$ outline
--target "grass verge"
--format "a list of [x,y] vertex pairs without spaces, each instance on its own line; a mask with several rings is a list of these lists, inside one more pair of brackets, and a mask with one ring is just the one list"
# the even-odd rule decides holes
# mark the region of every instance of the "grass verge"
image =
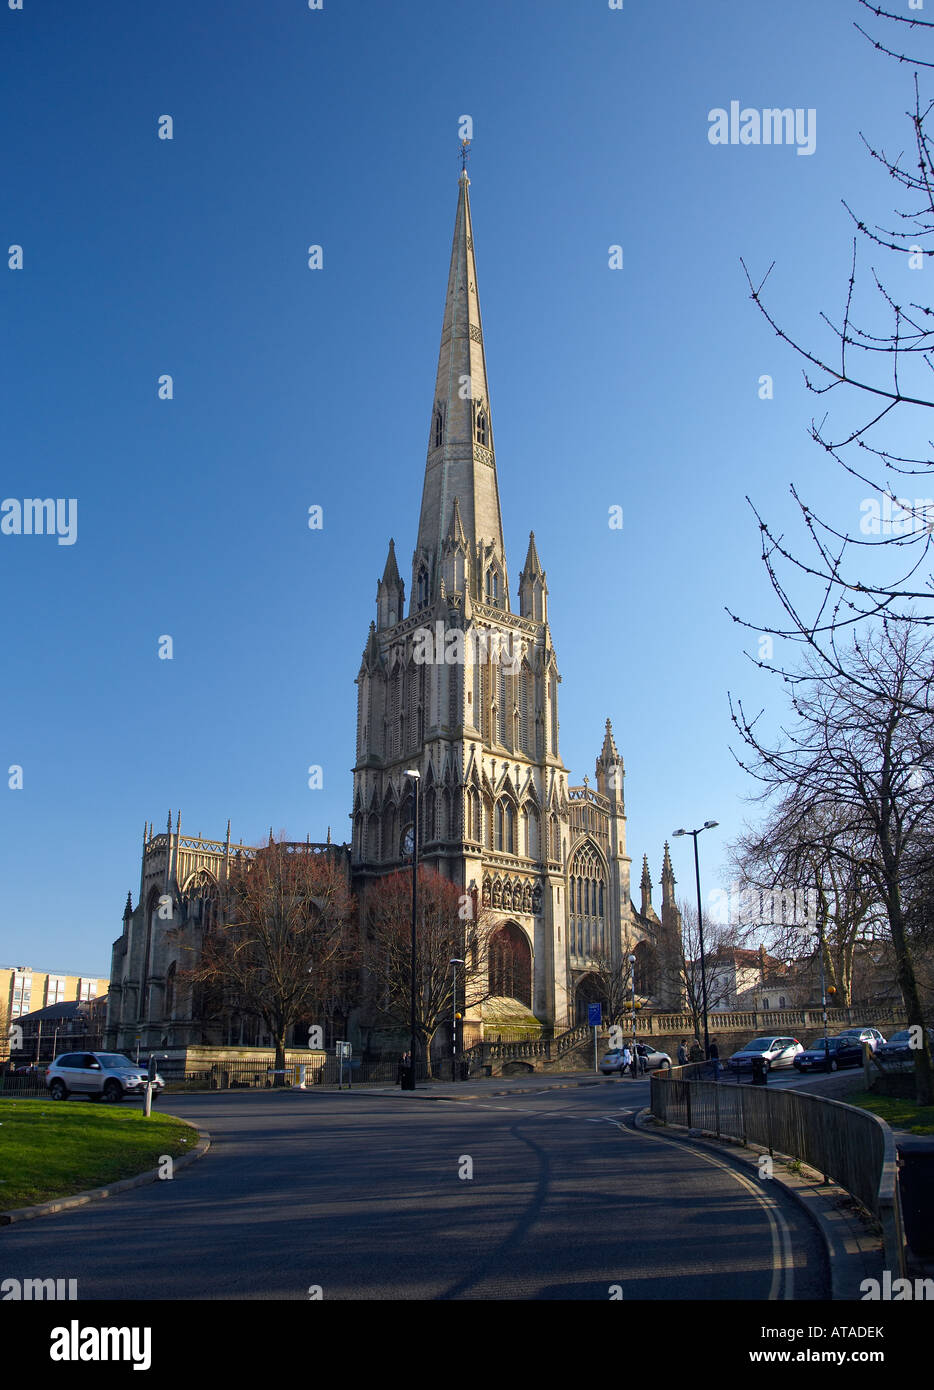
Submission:
[[48,1098],[0,1099],[0,1213],[70,1195],[136,1175],[156,1167],[162,1155],[177,1157],[193,1150],[198,1137],[191,1127],[172,1117],[154,1113],[146,1120],[140,1107],[55,1102]]
[[906,1130],[912,1134],[925,1135],[934,1135],[934,1106],[918,1106],[914,1099],[885,1096],[871,1092],[862,1091],[848,1094],[844,1097],[846,1103],[872,1112],[884,1120],[894,1128]]

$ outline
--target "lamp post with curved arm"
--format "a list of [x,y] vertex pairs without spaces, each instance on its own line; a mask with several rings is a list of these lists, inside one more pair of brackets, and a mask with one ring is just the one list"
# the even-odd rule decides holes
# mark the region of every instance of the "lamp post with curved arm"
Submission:
[[416,933],[418,882],[419,785],[420,773],[416,770],[405,770],[404,775],[413,782],[413,808],[412,871],[410,1006],[410,1066],[403,1074],[401,1089],[415,1090],[416,1072],[416,956],[417,948]]

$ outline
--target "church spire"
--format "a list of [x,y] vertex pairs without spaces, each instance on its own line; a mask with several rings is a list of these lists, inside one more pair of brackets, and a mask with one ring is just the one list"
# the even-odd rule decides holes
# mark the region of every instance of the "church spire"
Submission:
[[663,900],[663,906],[674,906],[675,902],[674,890],[676,882],[670,858],[669,845],[666,840],[664,847],[663,867],[661,877]]
[[378,625],[380,629],[390,627],[401,621],[404,614],[404,585],[399,574],[394,547],[394,541],[390,539],[387,559],[382,578],[378,586],[377,597]]
[[652,882],[647,858],[644,854],[641,881],[641,915],[645,918],[652,910]]
[[441,575],[440,559],[455,497],[471,560],[473,598],[509,609],[505,559],[490,407],[469,198],[469,179],[465,169],[460,173],[458,197],[417,541],[413,563],[412,612],[430,603],[438,593]]
[[535,542],[534,532],[530,532],[528,551],[519,582],[520,615],[542,623],[547,622],[547,596],[548,592],[545,574],[539,559]]

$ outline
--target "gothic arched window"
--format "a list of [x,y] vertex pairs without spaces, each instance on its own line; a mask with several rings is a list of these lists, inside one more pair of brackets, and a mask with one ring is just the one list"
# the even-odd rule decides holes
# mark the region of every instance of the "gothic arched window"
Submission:
[[488,421],[484,406],[478,405],[476,412],[476,442],[481,445],[486,446],[488,443]]
[[586,840],[575,853],[569,867],[569,890],[570,938],[572,949],[580,956],[590,956],[596,951],[602,951],[606,948],[605,900],[606,870],[602,858],[593,844]]
[[418,571],[416,583],[416,607],[420,609],[428,605],[429,599],[429,583],[427,567],[421,566]]
[[441,447],[443,441],[443,432],[444,430],[442,410],[438,407],[435,412],[434,419],[434,448]]
[[491,606],[498,606],[500,593],[500,579],[498,570],[494,566],[490,566],[486,573],[486,602]]
[[531,952],[527,939],[514,923],[506,923],[491,936],[489,951],[489,983],[491,996],[515,999],[531,1009]]

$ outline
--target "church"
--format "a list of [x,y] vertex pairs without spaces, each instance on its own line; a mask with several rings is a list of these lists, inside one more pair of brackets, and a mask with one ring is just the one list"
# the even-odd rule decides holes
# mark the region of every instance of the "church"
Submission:
[[[479,1039],[513,1027],[561,1032],[587,1019],[587,1005],[602,998],[600,971],[628,972],[628,955],[635,954],[635,989],[647,1006],[676,1011],[682,1003],[676,963],[681,929],[668,846],[663,849],[660,916],[654,911],[648,860],[643,858],[640,909],[631,901],[622,758],[607,717],[593,777],[573,786],[559,748],[558,663],[548,620],[548,585],[532,532],[516,588],[511,590],[503,532],[467,173],[461,171],[419,518],[407,594],[391,539],[357,679],[357,718],[350,845],[316,845],[315,849],[341,858],[361,912],[382,878],[412,862],[413,770],[419,774],[418,858],[471,896],[495,922],[486,999],[465,1019],[465,1036]],[[107,1045],[124,1051],[132,1045],[182,1047],[202,1043],[264,1045],[258,1020],[235,1015],[222,1024],[200,1018],[192,992],[175,984],[199,938],[215,921],[220,890],[232,866],[253,856],[255,848],[225,841],[186,836],[170,814],[165,834],[144,827],[140,884],[136,908],[128,895],[121,934],[113,946]]]

